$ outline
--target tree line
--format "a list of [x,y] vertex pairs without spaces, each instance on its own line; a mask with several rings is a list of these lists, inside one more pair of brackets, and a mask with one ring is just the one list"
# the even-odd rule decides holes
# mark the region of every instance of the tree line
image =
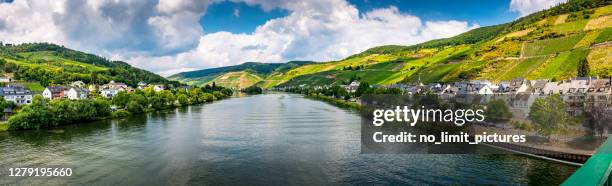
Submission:
[[150,87],[130,93],[124,91],[119,93],[111,100],[102,97],[96,94],[91,94],[92,99],[74,100],[65,99],[51,100],[44,99],[41,95],[34,96],[32,103],[28,105],[23,106],[20,111],[16,114],[10,117],[8,121],[9,129],[13,130],[24,129],[36,129],[47,128],[55,126],[114,117],[121,117],[134,114],[178,107],[197,104],[205,103],[229,97],[234,93],[231,90],[223,87],[210,86],[199,88],[192,88],[188,90],[183,89],[175,90],[164,90],[156,92]]

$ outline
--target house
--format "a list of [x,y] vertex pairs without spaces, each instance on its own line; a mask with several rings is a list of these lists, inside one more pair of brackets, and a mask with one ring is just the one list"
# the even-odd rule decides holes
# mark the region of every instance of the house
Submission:
[[611,78],[599,79],[593,80],[590,85],[588,91],[587,89],[587,109],[589,109],[588,107],[607,107],[609,108],[612,104],[612,76]]
[[160,91],[165,90],[165,86],[163,85],[154,85],[153,88],[155,92],[159,92]]
[[6,107],[3,111],[3,115],[1,119],[4,121],[8,120],[8,119],[12,114],[13,116],[13,108],[9,107]]
[[77,87],[71,87],[67,92],[66,94],[68,98],[68,99],[72,100],[85,99],[89,96],[89,89]]
[[110,81],[108,84],[102,85],[102,89],[124,89],[128,87],[126,84],[122,83],[118,83],[114,81]]
[[3,96],[4,100],[7,101],[11,101],[17,104],[18,105],[29,104],[32,102],[33,94],[31,91],[21,86],[14,85],[11,85],[0,88],[0,95]]
[[111,87],[103,89],[102,89],[99,94],[106,98],[112,98],[118,94],[120,92],[125,91],[125,88],[119,87]]
[[549,80],[535,80],[531,81],[531,93],[537,95],[544,95],[546,94],[545,89],[546,85],[551,81]]
[[83,88],[85,85],[85,83],[81,81],[75,81],[71,83],[70,86],[73,87]]
[[358,88],[360,83],[358,81],[354,81],[352,82],[348,85],[345,86],[346,91],[352,93],[354,93],[357,89]]
[[5,83],[11,82],[13,80],[9,77],[5,76],[0,76],[0,82]]
[[141,90],[145,89],[148,85],[148,84],[142,81],[141,81],[137,84],[137,88]]
[[509,88],[508,92],[515,94],[523,93],[527,93],[529,89],[529,81],[524,79],[525,78],[514,78],[516,79],[512,79],[509,85],[508,90]]
[[66,88],[63,86],[49,86],[47,87],[46,87],[42,94],[43,97],[47,99],[60,99],[64,97]]

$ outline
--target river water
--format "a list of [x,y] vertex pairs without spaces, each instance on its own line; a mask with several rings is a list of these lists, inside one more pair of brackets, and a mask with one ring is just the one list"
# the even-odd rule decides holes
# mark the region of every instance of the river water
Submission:
[[[126,118],[71,125],[50,130],[7,132],[0,133],[0,184],[122,184],[195,184],[199,185],[238,184],[260,185],[299,184],[303,185],[336,184],[409,184],[413,185],[434,184],[499,184],[558,184],[575,171],[575,167],[517,155],[370,155],[360,154],[360,119],[357,112],[343,109],[319,101],[307,99],[299,95],[278,93],[234,98],[199,106],[194,106]],[[72,176],[51,178],[29,177],[7,177],[9,167],[70,167],[73,171]]]

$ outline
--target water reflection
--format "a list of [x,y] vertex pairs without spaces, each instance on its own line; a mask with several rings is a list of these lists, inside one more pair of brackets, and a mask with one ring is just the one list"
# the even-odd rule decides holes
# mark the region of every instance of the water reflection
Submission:
[[270,94],[235,98],[201,106],[195,106],[119,119],[100,121],[63,127],[47,131],[21,131],[0,134],[0,167],[23,167],[68,166],[74,168],[74,177],[44,179],[36,178],[9,178],[0,176],[0,184],[77,184],[81,183],[104,184],[237,184],[241,183],[258,184],[381,184],[511,184],[557,184],[574,171],[574,167],[513,155],[360,155],[360,121],[356,112],[337,108],[322,102],[305,99],[298,95],[286,94]]

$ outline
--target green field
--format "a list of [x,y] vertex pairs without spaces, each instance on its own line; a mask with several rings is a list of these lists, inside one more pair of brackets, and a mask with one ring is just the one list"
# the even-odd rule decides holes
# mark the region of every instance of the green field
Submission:
[[605,42],[610,41],[612,40],[612,28],[607,28],[603,30],[594,41],[594,43],[601,43]]
[[510,80],[514,78],[521,77],[526,77],[530,72],[534,70],[543,63],[547,60],[547,57],[532,57],[534,58],[530,58],[522,60],[516,63],[510,68],[505,71],[500,77],[501,80]]
[[587,19],[582,19],[584,20],[579,20],[571,22],[568,22],[556,25],[551,28],[552,31],[559,33],[564,33],[578,32],[584,29],[584,28],[589,20]]
[[524,47],[524,53],[523,55],[528,57],[530,56],[534,56],[547,55],[568,50],[572,49],[584,36],[586,34],[583,33],[570,36],[544,40],[539,40],[532,42],[526,43]]

